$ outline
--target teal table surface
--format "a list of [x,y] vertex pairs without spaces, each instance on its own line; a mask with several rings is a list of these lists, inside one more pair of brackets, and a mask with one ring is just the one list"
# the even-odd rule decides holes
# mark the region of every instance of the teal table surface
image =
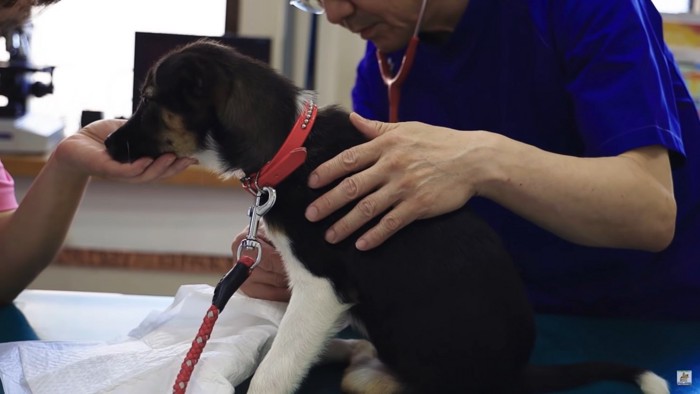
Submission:
[[[531,361],[536,364],[554,364],[590,361],[601,361],[625,363],[649,369],[667,380],[672,394],[700,394],[700,322],[637,321],[633,320],[546,315],[537,315],[536,320],[538,335],[534,352]],[[339,394],[339,382],[342,375],[342,367],[325,365],[313,368],[298,394]],[[561,394],[639,394],[640,390],[630,384],[603,382],[560,393]],[[683,371],[695,372],[697,381],[689,385],[678,385],[677,374]],[[338,336],[345,337],[357,337],[351,330],[345,330]],[[246,392],[248,381],[241,386],[237,392]]]

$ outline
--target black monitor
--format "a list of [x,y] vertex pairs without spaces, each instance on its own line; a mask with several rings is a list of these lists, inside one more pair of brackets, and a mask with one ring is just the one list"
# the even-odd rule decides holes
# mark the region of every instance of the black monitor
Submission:
[[132,112],[136,110],[140,97],[140,90],[148,71],[153,64],[164,55],[175,48],[202,38],[210,38],[232,47],[244,54],[270,64],[271,40],[267,38],[262,38],[231,36],[226,35],[218,37],[157,33],[135,32],[134,70],[132,104]]

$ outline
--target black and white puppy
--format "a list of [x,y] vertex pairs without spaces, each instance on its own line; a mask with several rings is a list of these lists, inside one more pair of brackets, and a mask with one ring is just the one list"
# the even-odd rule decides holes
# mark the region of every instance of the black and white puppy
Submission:
[[[365,138],[349,123],[348,113],[334,106],[320,109],[315,123],[304,145],[309,153],[305,163],[277,186],[277,201],[264,218],[271,238],[283,259],[293,294],[273,344],[254,375],[248,392],[256,394],[293,393],[348,315],[376,348],[377,361],[355,348],[354,365],[343,379],[343,390],[351,392],[402,393],[532,393],[559,390],[604,379],[621,380],[637,385],[647,394],[668,393],[666,382],[655,374],[640,368],[597,363],[544,367],[528,365],[535,337],[533,314],[517,272],[495,233],[467,208],[430,219],[415,222],[372,251],[360,252],[355,249],[353,236],[335,246],[324,241],[324,231],[350,209],[343,210],[316,224],[304,219],[305,207],[328,189],[314,190],[307,187],[307,177],[314,168],[347,148],[365,142]],[[112,157],[123,162],[174,151],[178,156],[192,156],[221,175],[256,173],[275,155],[302,111],[308,95],[266,65],[246,57],[227,47],[211,41],[201,41],[176,49],[161,59],[150,71],[142,90],[142,102],[127,123],[108,138],[105,144]]]

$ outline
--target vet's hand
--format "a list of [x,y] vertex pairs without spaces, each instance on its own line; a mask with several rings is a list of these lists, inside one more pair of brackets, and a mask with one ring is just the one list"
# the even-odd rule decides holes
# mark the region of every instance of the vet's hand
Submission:
[[331,243],[338,243],[376,216],[383,215],[379,223],[362,235],[355,244],[359,250],[368,250],[381,244],[400,229],[415,220],[432,217],[458,209],[477,193],[473,175],[478,168],[473,163],[469,163],[469,153],[480,146],[476,136],[485,132],[465,132],[413,122],[391,124],[367,120],[353,112],[351,122],[372,141],[347,150],[318,167],[309,177],[309,186],[317,189],[352,173],[337,186],[316,200],[307,208],[306,218],[311,221],[321,220],[349,202],[360,200],[350,212],[330,227],[326,234],[326,240]]
[[177,158],[172,154],[165,154],[154,160],[150,158],[141,158],[131,163],[120,163],[112,159],[107,152],[104,143],[106,137],[126,122],[125,120],[107,119],[94,122],[86,126],[75,134],[68,137],[59,144],[52,157],[64,172],[82,176],[94,176],[133,183],[147,182],[169,177],[182,171],[190,165],[196,163],[196,159],[188,158]]
[[[240,290],[249,297],[274,301],[288,302],[291,296],[285,271],[280,256],[265,234],[264,227],[260,226],[257,236],[258,240],[261,244],[262,259],[241,287]],[[235,258],[239,246],[241,242],[247,235],[248,230],[246,229],[237,235],[232,244],[232,251]]]

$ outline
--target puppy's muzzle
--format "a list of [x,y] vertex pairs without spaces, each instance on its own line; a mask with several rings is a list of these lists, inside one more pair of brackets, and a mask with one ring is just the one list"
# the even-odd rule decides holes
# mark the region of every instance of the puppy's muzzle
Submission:
[[130,153],[130,145],[129,140],[125,133],[119,133],[119,128],[118,130],[109,135],[105,141],[105,145],[110,156],[115,160],[124,163],[132,162],[133,160]]
[[105,141],[106,150],[114,160],[124,163],[130,163],[142,157],[147,157],[156,158],[162,154],[156,141],[146,130],[141,130],[141,125],[133,118],[107,137]]

